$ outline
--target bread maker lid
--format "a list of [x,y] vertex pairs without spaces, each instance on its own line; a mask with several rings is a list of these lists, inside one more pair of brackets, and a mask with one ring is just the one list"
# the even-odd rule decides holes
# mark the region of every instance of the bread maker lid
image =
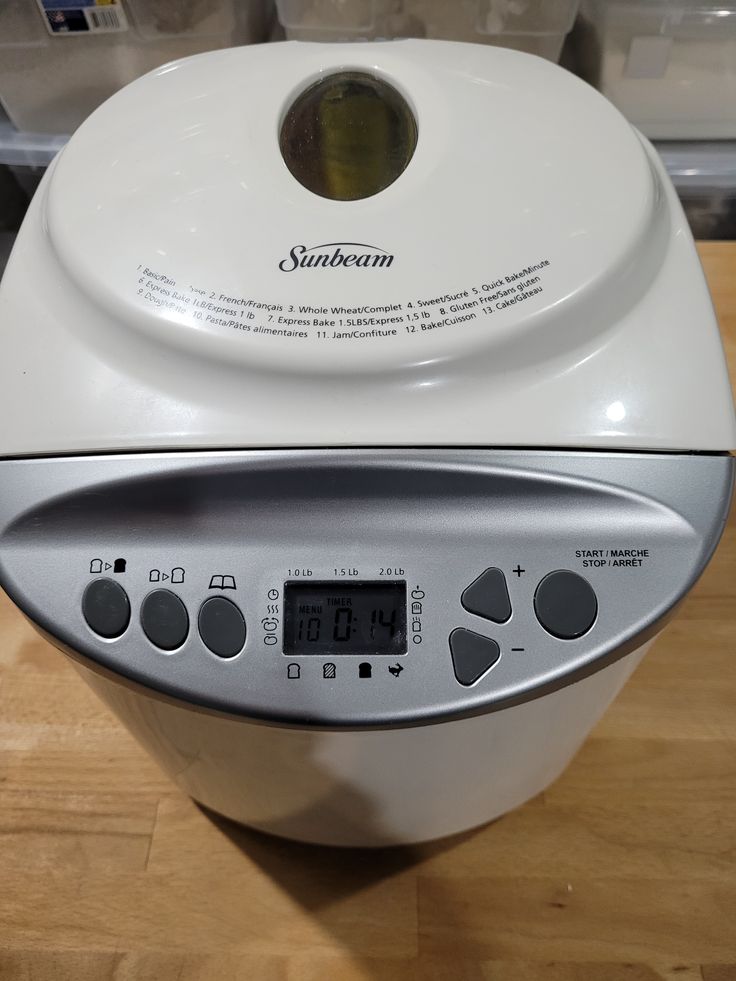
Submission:
[[[60,262],[81,290],[125,326],[205,357],[305,374],[385,372],[485,356],[514,361],[569,349],[603,325],[596,312],[618,306],[661,243],[656,234],[659,186],[638,135],[615,109],[588,85],[546,61],[506,50],[436,42],[401,41],[376,45],[329,46],[295,43],[223,51],[166,65],[117,93],[85,122],[59,158],[45,205],[48,234]],[[396,98],[416,124],[416,147],[407,151],[397,177],[378,193],[353,200],[336,200],[303,186],[285,162],[282,129],[296,100],[317,81],[356,72],[384,82],[377,101]],[[367,154],[394,138],[380,113],[360,138]],[[343,153],[339,132],[331,152]],[[355,331],[363,340],[356,358]]]

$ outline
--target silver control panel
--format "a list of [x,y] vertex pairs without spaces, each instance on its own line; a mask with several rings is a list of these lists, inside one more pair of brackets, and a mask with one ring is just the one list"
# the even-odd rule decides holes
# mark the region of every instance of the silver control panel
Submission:
[[126,680],[206,708],[282,724],[348,727],[403,725],[503,708],[573,682],[637,647],[661,625],[701,572],[722,532],[731,496],[734,461],[726,455],[434,450],[321,450],[144,454],[0,462],[0,582],[19,606],[63,649]]

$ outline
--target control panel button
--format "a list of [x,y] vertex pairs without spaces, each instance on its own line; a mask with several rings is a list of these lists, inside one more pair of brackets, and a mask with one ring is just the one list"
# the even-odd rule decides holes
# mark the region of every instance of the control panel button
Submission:
[[546,631],[557,638],[566,640],[581,637],[590,630],[597,616],[598,605],[596,595],[590,584],[581,576],[569,570],[558,570],[550,573],[541,580],[537,587],[534,598],[534,606],[537,619]]
[[123,587],[111,579],[103,578],[94,580],[86,587],[82,601],[82,611],[87,624],[95,633],[104,638],[111,639],[121,636],[127,628],[130,618],[130,605],[127,594]]
[[460,685],[469,686],[473,684],[499,660],[501,651],[498,644],[493,640],[464,628],[456,628],[450,635],[449,641],[455,675]]
[[505,577],[503,572],[497,568],[488,568],[477,579],[466,588],[461,597],[461,602],[464,608],[469,612],[497,623],[504,623],[510,619],[512,611]]
[[200,608],[198,619],[199,634],[210,651],[222,658],[234,657],[243,649],[246,637],[246,624],[240,609],[231,601],[217,595],[205,601]]
[[189,629],[189,617],[183,601],[173,592],[165,589],[157,589],[147,595],[142,604],[140,618],[143,631],[151,643],[162,650],[171,651],[181,646],[186,639]]

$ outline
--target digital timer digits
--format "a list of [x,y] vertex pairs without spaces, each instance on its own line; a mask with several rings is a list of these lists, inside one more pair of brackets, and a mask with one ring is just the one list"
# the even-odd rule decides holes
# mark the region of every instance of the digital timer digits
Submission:
[[284,589],[285,605],[283,653],[291,656],[312,654],[333,655],[401,655],[407,652],[406,601],[406,583],[401,581],[352,582],[327,581],[310,583],[287,582]]

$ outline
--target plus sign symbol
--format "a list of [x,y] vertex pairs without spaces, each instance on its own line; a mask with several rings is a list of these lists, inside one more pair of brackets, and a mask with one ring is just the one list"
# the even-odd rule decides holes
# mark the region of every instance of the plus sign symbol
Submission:
[[519,564],[516,565],[518,566],[511,571],[518,576],[517,577],[521,578],[520,577],[526,570],[522,568]]

